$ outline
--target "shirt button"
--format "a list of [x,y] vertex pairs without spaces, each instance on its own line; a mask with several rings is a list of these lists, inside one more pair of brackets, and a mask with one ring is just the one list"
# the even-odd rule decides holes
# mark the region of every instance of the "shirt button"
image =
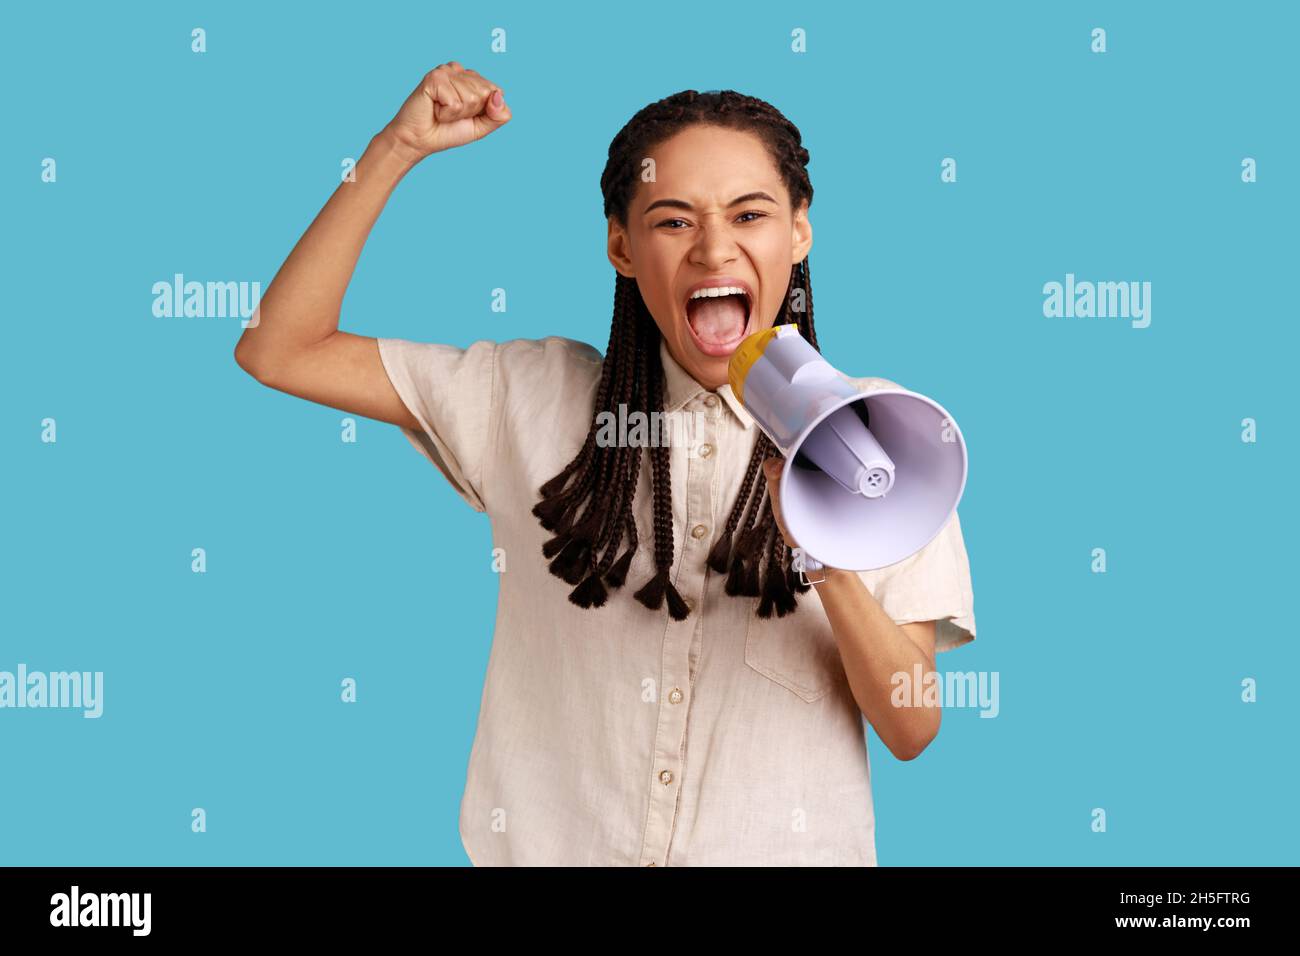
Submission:
[[647,867],[651,867],[656,865],[654,861],[649,862],[651,863],[646,864]]
[[683,695],[679,688],[673,688],[669,695],[669,699],[671,703],[676,704],[681,702],[683,698]]
[[705,401],[705,405],[711,408],[716,407],[718,403],[718,398],[712,394],[708,394],[704,400]]
[[709,457],[712,453],[714,447],[710,444],[706,443],[699,446],[698,452],[700,457],[705,458]]
[[707,533],[707,528],[701,524],[697,524],[691,531],[692,536],[697,539],[703,538]]
[[671,770],[663,770],[660,775],[660,781],[666,785],[671,784],[673,777]]

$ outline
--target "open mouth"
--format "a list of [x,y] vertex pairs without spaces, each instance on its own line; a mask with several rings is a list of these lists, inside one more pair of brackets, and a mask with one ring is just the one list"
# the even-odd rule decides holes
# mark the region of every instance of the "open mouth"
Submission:
[[696,346],[705,354],[712,356],[729,356],[749,333],[753,308],[749,294],[736,285],[723,288],[699,290],[701,294],[688,299],[685,304],[687,323]]

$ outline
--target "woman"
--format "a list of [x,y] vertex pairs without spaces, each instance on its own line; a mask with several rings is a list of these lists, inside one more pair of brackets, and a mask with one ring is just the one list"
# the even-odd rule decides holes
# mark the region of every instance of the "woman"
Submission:
[[[775,450],[727,385],[727,359],[744,335],[790,321],[816,346],[808,265],[811,191],[799,130],[769,104],[732,92],[683,92],[642,109],[613,140],[603,178],[609,259],[616,271],[614,317],[607,351],[561,337],[475,342],[466,348],[354,335],[336,328],[341,302],[366,236],[398,180],[424,157],[485,137],[512,119],[499,87],[453,60],[430,72],[360,158],[355,182],[341,184],[279,271],[236,350],[238,364],[270,387],[398,426],[472,507],[491,517],[495,545],[505,553],[496,630],[460,814],[461,840],[475,865],[875,865],[875,824],[863,718],[899,759],[915,758],[938,732],[938,704],[894,705],[898,685],[934,668],[935,653],[973,640],[975,628],[967,558],[956,514],[927,547],[892,567],[861,573],[828,568],[813,590],[791,571],[791,542],[773,505]],[[608,425],[652,412],[683,416],[691,434],[669,443]],[[894,384],[882,379],[860,379],[862,389]]]

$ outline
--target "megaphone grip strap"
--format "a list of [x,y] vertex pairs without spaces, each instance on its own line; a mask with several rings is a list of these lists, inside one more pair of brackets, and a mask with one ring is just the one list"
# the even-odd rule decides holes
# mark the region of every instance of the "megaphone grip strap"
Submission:
[[[822,583],[827,579],[824,571],[825,565],[810,556],[803,554],[803,564],[800,570],[800,575],[802,583],[809,585],[814,585]],[[809,578],[806,573],[810,571],[817,572],[821,572],[819,577],[815,578]]]

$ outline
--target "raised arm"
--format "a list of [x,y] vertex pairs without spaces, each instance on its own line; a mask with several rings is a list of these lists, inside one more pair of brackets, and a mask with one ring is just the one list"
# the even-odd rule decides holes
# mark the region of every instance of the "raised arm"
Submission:
[[255,322],[243,331],[233,354],[238,365],[265,386],[355,414],[419,430],[419,426],[394,389],[380,361],[376,339],[339,330],[341,304],[366,238],[396,185],[407,172],[427,155],[477,140],[505,124],[512,117],[499,87],[453,60],[427,73],[390,123],[373,138],[357,164],[355,182],[342,182],[295,246],[261,298]]

